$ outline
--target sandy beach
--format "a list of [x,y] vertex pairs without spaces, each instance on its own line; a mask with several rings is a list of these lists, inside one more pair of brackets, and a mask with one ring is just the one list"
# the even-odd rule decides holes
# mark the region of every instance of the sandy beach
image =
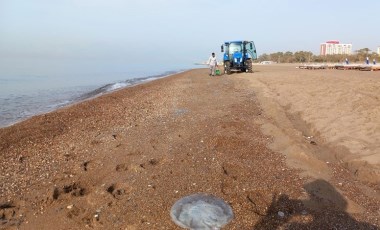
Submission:
[[223,199],[232,207],[234,218],[224,229],[380,229],[380,81],[380,72],[329,70],[298,70],[295,65],[254,65],[254,72],[208,77],[208,69],[197,69],[121,90],[43,115],[37,116],[12,126],[0,129],[0,229],[181,229],[171,221],[170,209],[179,198],[197,193],[208,193]]

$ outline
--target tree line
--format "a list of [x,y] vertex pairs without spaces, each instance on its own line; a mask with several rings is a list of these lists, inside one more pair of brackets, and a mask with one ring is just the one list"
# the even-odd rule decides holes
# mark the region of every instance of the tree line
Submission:
[[346,58],[348,59],[350,63],[354,63],[365,62],[367,56],[371,61],[374,59],[379,61],[380,56],[375,52],[371,52],[371,50],[367,48],[356,50],[353,54],[349,55],[344,54],[328,55],[315,55],[309,51],[298,51],[293,53],[289,51],[285,52],[279,52],[268,54],[265,53],[259,56],[257,62],[267,61],[271,61],[279,63],[301,63],[314,62],[321,63],[325,62],[334,63],[345,62]]

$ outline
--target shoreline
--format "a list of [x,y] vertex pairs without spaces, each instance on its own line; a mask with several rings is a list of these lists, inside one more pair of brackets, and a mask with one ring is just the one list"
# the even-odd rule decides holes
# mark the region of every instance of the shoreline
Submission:
[[[0,227],[27,229],[39,229],[57,227],[61,229],[105,228],[138,229],[180,229],[171,221],[169,213],[171,206],[181,197],[200,192],[212,194],[221,198],[231,205],[235,217],[225,229],[274,229],[278,227],[299,228],[341,227],[375,229],[379,228],[379,189],[375,186],[361,181],[341,164],[333,161],[322,168],[334,172],[325,177],[312,173],[314,163],[307,165],[313,155],[305,151],[303,157],[295,156],[308,167],[302,169],[289,165],[290,155],[279,150],[286,149],[293,153],[294,147],[303,148],[305,144],[304,136],[316,135],[300,131],[304,125],[298,121],[305,118],[303,113],[298,118],[280,113],[286,107],[280,99],[293,100],[298,95],[282,97],[273,92],[286,93],[280,86],[290,82],[297,89],[293,76],[295,71],[302,75],[309,76],[308,72],[280,66],[257,66],[254,74],[246,73],[208,77],[208,69],[196,69],[120,90],[46,114],[34,117],[10,127],[0,129],[0,147],[1,187],[0,214],[4,214]],[[280,136],[287,137],[294,135],[291,141],[277,140]],[[289,132],[275,136],[275,128]],[[263,83],[273,80],[271,89]],[[279,75],[289,75],[278,83]],[[317,147],[322,146],[322,141],[316,138]],[[282,125],[289,121],[292,130]],[[288,119],[275,121],[277,115]],[[277,216],[280,211],[284,214],[284,218]],[[308,142],[306,146],[316,147]]]
[[[188,70],[180,70],[176,71],[166,71],[160,74],[146,76],[144,77],[138,77],[101,85],[95,88],[87,85],[80,86],[70,87],[66,89],[59,89],[61,95],[53,100],[49,104],[38,102],[42,99],[37,97],[35,94],[47,94],[44,96],[48,98],[52,97],[53,91],[46,89],[41,91],[31,92],[27,95],[19,95],[13,96],[18,98],[23,97],[28,97],[23,100],[32,100],[27,103],[37,103],[32,107],[36,107],[40,108],[31,111],[27,111],[26,115],[14,114],[8,114],[7,113],[8,117],[4,117],[4,121],[0,124],[0,128],[8,127],[28,119],[34,116],[42,115],[75,104],[83,102],[83,101],[92,99],[105,94],[113,92],[118,90],[147,82],[158,79],[166,77],[183,72]],[[15,104],[8,98],[4,97],[4,102]],[[19,117],[19,118],[10,120],[8,116]],[[12,111],[12,108],[9,108],[4,111],[4,113]],[[75,96],[72,95],[74,92]],[[18,111],[13,111],[14,113]]]

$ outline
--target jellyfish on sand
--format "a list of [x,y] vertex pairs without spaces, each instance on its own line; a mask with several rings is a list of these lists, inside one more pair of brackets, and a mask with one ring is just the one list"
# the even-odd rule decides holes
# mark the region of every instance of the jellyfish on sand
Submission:
[[171,217],[174,222],[179,226],[183,228],[195,230],[217,230],[229,223],[233,217],[233,212],[230,206],[225,202],[221,199],[212,195],[200,193],[184,197],[179,200],[172,206],[171,211]]

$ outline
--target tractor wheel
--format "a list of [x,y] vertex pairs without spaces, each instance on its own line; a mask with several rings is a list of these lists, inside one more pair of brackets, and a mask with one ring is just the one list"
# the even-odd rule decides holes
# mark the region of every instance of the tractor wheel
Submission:
[[224,73],[229,74],[227,75],[231,74],[230,63],[229,61],[225,61],[224,64]]
[[250,59],[246,61],[247,71],[247,72],[252,73],[253,73],[252,60]]

